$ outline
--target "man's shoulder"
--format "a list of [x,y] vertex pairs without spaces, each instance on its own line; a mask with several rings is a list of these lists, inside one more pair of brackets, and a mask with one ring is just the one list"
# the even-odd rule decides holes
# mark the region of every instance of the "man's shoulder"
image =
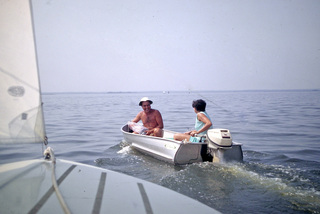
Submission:
[[156,109],[152,109],[153,113],[158,113],[156,114],[160,113],[160,111]]
[[139,117],[141,117],[144,113],[144,111],[140,111],[137,115]]

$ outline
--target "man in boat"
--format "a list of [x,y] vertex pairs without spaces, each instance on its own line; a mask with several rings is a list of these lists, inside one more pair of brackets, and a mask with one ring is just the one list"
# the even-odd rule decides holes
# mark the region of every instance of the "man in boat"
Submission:
[[140,101],[138,105],[142,107],[143,111],[139,112],[135,118],[131,121],[136,123],[141,120],[143,124],[143,126],[147,128],[146,135],[161,137],[163,136],[163,129],[164,125],[163,124],[163,120],[161,114],[158,110],[154,109],[151,108],[151,104],[154,103],[147,97],[143,97]]
[[212,128],[212,124],[211,120],[209,116],[206,112],[205,110],[206,106],[206,102],[204,100],[200,99],[198,100],[194,100],[192,104],[193,109],[194,107],[194,112],[197,114],[195,126],[195,130],[184,133],[178,133],[174,135],[174,140],[176,140],[180,141],[184,140],[192,142],[200,142],[202,136],[206,134],[208,129]]

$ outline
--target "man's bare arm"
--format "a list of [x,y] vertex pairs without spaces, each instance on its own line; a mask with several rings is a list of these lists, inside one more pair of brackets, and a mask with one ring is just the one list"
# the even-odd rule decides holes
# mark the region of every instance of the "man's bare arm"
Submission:
[[137,114],[137,116],[131,121],[136,123],[139,122],[141,119],[141,112]]
[[156,128],[164,129],[162,128],[164,128],[163,121],[161,114],[157,109],[156,114],[156,119],[158,126]]

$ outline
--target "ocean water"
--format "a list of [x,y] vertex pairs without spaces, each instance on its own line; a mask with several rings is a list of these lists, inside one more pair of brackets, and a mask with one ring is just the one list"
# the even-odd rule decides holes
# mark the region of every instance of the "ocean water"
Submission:
[[[224,213],[320,213],[320,90],[298,91],[255,91],[211,92],[181,92],[111,93],[55,94],[43,94],[46,128],[50,146],[54,149],[57,158],[75,161],[116,171],[149,181],[174,190],[197,200]],[[147,96],[154,101],[152,107],[159,110],[162,115],[166,129],[182,132],[193,128],[195,117],[191,104],[194,99],[204,99],[207,103],[207,111],[213,121],[214,128],[226,128],[230,130],[234,141],[243,143],[244,163],[216,164],[206,162],[180,166],[174,166],[142,154],[133,149],[124,141],[120,128],[128,121],[134,118],[141,109],[138,105],[140,98]],[[1,163],[41,157],[43,148],[38,145],[1,146],[0,155]]]

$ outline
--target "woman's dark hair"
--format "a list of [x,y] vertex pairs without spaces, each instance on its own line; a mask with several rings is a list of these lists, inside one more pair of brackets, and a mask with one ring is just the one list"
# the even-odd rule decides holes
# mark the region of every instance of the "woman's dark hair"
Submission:
[[206,102],[204,100],[200,99],[198,100],[194,100],[192,104],[192,107],[196,109],[198,111],[205,111],[206,106]]

